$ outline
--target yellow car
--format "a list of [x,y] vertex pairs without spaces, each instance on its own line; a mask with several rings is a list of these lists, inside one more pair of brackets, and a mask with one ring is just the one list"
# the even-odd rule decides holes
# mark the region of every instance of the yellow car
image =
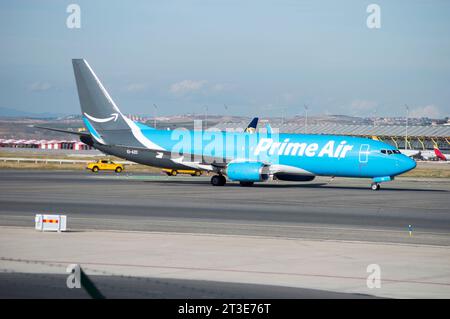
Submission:
[[189,174],[192,176],[198,176],[202,175],[202,171],[196,170],[192,170],[168,169],[163,169],[163,172],[170,176],[175,176],[179,174]]
[[124,165],[120,164],[117,164],[110,160],[104,159],[102,160],[98,160],[97,162],[93,162],[89,163],[88,164],[86,168],[87,169],[91,170],[93,172],[97,172],[101,170],[111,170],[116,172],[117,173],[121,173],[124,169]]

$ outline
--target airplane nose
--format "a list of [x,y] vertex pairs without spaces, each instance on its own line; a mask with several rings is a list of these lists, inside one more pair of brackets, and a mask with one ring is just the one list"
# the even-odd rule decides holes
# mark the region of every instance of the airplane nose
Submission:
[[401,167],[402,173],[403,173],[407,172],[415,168],[416,166],[417,165],[415,160],[405,155],[401,162],[400,169]]
[[411,170],[415,168],[416,168],[417,164],[415,160],[410,158],[409,159],[409,169],[407,170]]

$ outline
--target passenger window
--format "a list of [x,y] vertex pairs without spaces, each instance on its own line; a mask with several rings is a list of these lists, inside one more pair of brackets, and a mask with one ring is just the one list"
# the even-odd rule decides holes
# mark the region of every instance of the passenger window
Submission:
[[393,154],[393,151],[391,150],[387,150],[387,152],[389,155]]
[[386,150],[381,150],[381,153],[386,154]]

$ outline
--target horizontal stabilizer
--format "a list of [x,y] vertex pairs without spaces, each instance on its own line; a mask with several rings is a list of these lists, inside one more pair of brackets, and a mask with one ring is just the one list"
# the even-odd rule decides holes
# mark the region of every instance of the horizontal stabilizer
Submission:
[[53,131],[65,133],[74,135],[83,136],[87,136],[91,135],[87,132],[81,132],[69,130],[54,128],[47,127],[41,126],[32,125],[29,127],[34,127],[39,129],[43,129]]

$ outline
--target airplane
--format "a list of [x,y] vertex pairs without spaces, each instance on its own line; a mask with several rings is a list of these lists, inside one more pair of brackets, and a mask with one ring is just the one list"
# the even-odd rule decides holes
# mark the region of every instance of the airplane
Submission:
[[450,159],[450,154],[443,154],[437,146],[434,147],[434,152],[437,159],[439,160],[446,161]]
[[401,149],[400,148],[400,152],[405,155],[409,157],[420,159],[421,157],[421,151],[419,150]]
[[[239,182],[241,186],[251,186],[256,182],[264,182],[274,178],[286,181],[311,181],[317,176],[371,178],[371,190],[380,190],[380,183],[392,181],[396,176],[416,168],[416,162],[391,145],[366,138],[332,135],[292,134],[274,132],[268,125],[267,132],[256,132],[252,129],[241,132],[227,130],[223,131],[212,128],[205,130],[194,130],[178,129],[170,131],[157,129],[131,120],[121,112],[91,67],[85,59],[72,59],[83,122],[87,128],[87,132],[75,132],[68,130],[45,127],[36,127],[78,135],[82,142],[103,152],[141,164],[164,168],[181,169],[195,169],[212,172],[211,185],[216,186],[224,186],[228,180]],[[256,128],[257,121],[252,126]]]
[[426,160],[440,161],[438,160],[446,161],[450,159],[450,155],[448,154],[443,154],[440,149],[436,146],[434,146],[433,150],[400,150],[402,154],[403,154],[412,158]]

